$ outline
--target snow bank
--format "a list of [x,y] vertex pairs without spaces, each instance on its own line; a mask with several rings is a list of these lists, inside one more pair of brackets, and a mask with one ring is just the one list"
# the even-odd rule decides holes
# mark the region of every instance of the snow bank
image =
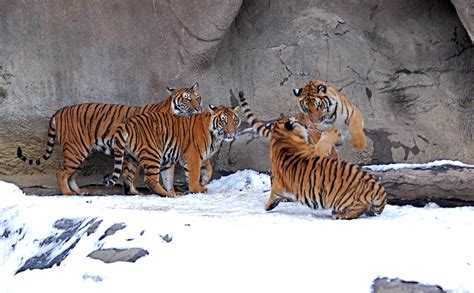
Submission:
[[[0,195],[10,203],[0,203],[0,292],[61,292],[65,290],[95,292],[129,291],[146,292],[370,292],[372,281],[378,277],[398,278],[439,285],[453,292],[474,292],[474,237],[473,233],[474,207],[444,208],[431,204],[423,208],[388,205],[379,217],[362,217],[353,221],[332,220],[328,213],[315,211],[297,203],[282,203],[271,212],[264,212],[263,205],[270,190],[270,177],[248,169],[210,182],[208,194],[185,195],[177,198],[165,198],[154,196],[78,196],[50,197],[26,196],[13,185],[0,182]],[[41,270],[35,269],[14,274],[28,259],[51,252],[51,256],[58,255],[67,244],[57,241],[41,246],[45,239],[54,240],[63,232],[56,225],[59,219],[70,219],[84,223],[94,220],[101,223],[95,232],[86,233],[80,229],[68,241],[79,240],[59,266]],[[133,263],[119,262],[107,264],[86,256],[98,248],[127,248],[142,247],[150,253]],[[112,235],[104,237],[106,229],[117,223],[123,223],[126,227]],[[169,235],[172,241],[163,241],[163,235]]]

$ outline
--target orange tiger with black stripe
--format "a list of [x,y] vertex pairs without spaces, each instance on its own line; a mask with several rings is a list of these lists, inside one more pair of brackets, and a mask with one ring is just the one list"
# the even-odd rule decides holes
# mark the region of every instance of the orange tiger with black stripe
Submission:
[[165,113],[148,113],[136,116],[118,125],[112,137],[115,163],[112,175],[104,180],[105,186],[113,186],[117,181],[122,173],[123,159],[127,155],[133,158],[144,168],[144,182],[157,194],[171,197],[177,195],[175,191],[165,190],[159,181],[159,176],[162,170],[167,168],[171,164],[179,163],[184,167],[190,193],[200,193],[207,192],[206,188],[201,185],[200,178],[201,167],[203,163],[208,164],[211,169],[207,175],[209,179],[213,170],[209,161],[210,157],[218,150],[224,141],[232,141],[237,133],[237,129],[240,124],[240,119],[237,114],[238,106],[234,108],[228,107],[216,107],[209,105],[210,111],[187,117],[172,115]]
[[[87,103],[68,106],[60,109],[52,116],[49,122],[47,148],[41,159],[33,160],[24,156],[20,146],[17,151],[17,156],[23,161],[31,165],[40,165],[42,160],[48,160],[53,150],[55,139],[60,143],[64,156],[64,160],[57,174],[59,184],[61,192],[66,195],[87,194],[87,191],[79,188],[75,179],[82,169],[86,160],[95,150],[110,154],[112,149],[108,136],[122,121],[139,114],[151,112],[166,112],[186,116],[203,112],[201,98],[198,93],[198,82],[189,88],[169,89],[170,95],[164,102],[137,107],[125,105],[111,104]],[[137,166],[132,162],[127,162],[127,178],[131,181],[136,181]],[[136,190],[131,190],[132,183],[126,181],[124,185],[125,193],[136,192]]]
[[264,206],[265,210],[269,211],[275,208],[282,200],[289,201],[296,200],[314,209],[332,209],[333,217],[337,219],[354,219],[365,213],[370,216],[379,215],[386,205],[387,195],[381,183],[373,176],[356,165],[340,160],[336,160],[330,157],[322,157],[315,154],[314,147],[308,143],[308,132],[306,126],[293,117],[282,117],[271,123],[264,124],[255,117],[242,94],[239,94],[241,103],[248,121],[259,135],[270,138],[270,155],[272,163],[272,171],[271,180],[272,184],[270,196]]
[[299,99],[299,106],[301,110],[307,117],[313,123],[320,129],[324,130],[331,126],[341,130],[346,139],[350,134],[350,142],[353,147],[359,150],[365,149],[366,139],[363,128],[364,124],[362,116],[358,108],[345,96],[333,87],[320,80],[313,80],[301,88],[292,91]]

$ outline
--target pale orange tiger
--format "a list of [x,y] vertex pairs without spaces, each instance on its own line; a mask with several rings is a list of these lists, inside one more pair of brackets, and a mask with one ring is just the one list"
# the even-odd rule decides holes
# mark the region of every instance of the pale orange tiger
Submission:
[[[112,150],[108,136],[121,122],[138,114],[153,112],[165,112],[187,116],[202,112],[202,103],[198,91],[199,84],[195,83],[191,88],[168,89],[170,95],[164,102],[146,105],[142,107],[137,107],[125,105],[91,103],[72,105],[60,109],[50,118],[48,132],[47,148],[41,159],[33,160],[24,156],[20,146],[17,151],[17,156],[23,161],[31,165],[40,165],[42,160],[48,160],[52,152],[55,140],[59,142],[63,150],[64,160],[57,174],[59,184],[61,192],[66,195],[87,194],[87,191],[79,188],[75,179],[82,169],[86,160],[95,150],[110,154]],[[136,192],[136,190],[131,190],[137,169],[133,162],[127,162],[127,180],[124,184],[125,193]]]
[[[179,163],[184,167],[189,187],[189,191],[193,193],[202,193],[208,190],[200,183],[200,172],[202,164],[208,164],[212,172],[212,168],[209,159],[220,147],[223,141],[232,141],[237,133],[237,129],[240,124],[240,119],[237,114],[238,107],[216,107],[209,105],[210,112],[205,112],[187,117],[172,115],[165,113],[147,113],[133,117],[118,125],[113,135],[113,147],[115,160],[114,169],[112,175],[104,180],[105,186],[113,186],[119,178],[122,171],[123,159],[127,154],[143,166],[145,175],[144,179],[146,184],[156,193],[163,196],[174,196],[178,194],[174,191],[165,190],[158,180],[161,171],[171,165]],[[207,174],[208,178],[212,174]]]

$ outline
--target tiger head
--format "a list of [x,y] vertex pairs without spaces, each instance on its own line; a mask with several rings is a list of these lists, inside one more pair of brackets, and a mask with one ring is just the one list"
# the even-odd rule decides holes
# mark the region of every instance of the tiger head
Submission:
[[299,121],[294,117],[284,116],[279,118],[272,122],[270,122],[265,125],[267,129],[271,130],[271,136],[272,140],[279,140],[283,139],[287,144],[298,144],[296,145],[304,144],[308,142],[308,131],[307,126]]
[[187,116],[200,113],[203,111],[202,103],[202,99],[198,92],[199,85],[197,82],[189,88],[180,88],[176,89],[167,87],[168,92],[169,91],[172,98],[172,110],[173,114],[184,116]]
[[323,140],[338,147],[342,145],[343,140],[343,136],[341,131],[335,128],[330,128],[328,129],[323,131],[321,135],[321,139],[319,140]]
[[210,128],[211,131],[216,138],[221,139],[227,141],[232,141],[235,137],[237,133],[237,130],[241,122],[241,120],[237,114],[239,106],[233,107],[216,107],[210,104],[209,106],[210,112],[212,116],[211,120],[212,122]]
[[323,82],[319,80],[313,80],[302,88],[296,89],[293,90],[293,94],[299,98],[299,106],[302,112],[306,114],[312,122],[317,124],[322,123],[328,113],[333,111],[335,106],[329,97],[333,95],[334,89]]

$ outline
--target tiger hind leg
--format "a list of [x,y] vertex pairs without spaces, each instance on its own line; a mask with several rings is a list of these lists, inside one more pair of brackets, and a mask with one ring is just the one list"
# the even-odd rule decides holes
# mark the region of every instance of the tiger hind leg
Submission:
[[358,111],[354,111],[353,115],[350,120],[349,123],[350,142],[353,147],[358,150],[362,150],[365,148],[366,144],[366,137],[363,128],[363,122],[362,117],[359,111],[357,110]]
[[[81,194],[71,190],[69,183],[71,178],[74,174],[80,172],[76,169],[73,169],[73,168],[62,165],[58,171],[57,173],[57,177],[61,192],[64,195],[72,195]],[[74,179],[72,181],[75,183]],[[76,186],[74,187],[77,187],[77,183]]]
[[370,205],[368,204],[358,203],[342,211],[339,211],[333,210],[332,215],[334,219],[344,219],[348,220],[357,218],[368,211],[369,211],[370,207]]
[[80,173],[81,170],[77,170],[77,171],[72,174],[72,175],[68,180],[68,184],[73,191],[77,194],[82,195],[88,195],[91,193],[85,188],[79,188],[75,180]]
[[140,173],[140,167],[139,162],[134,159],[134,158],[129,156],[125,156],[124,158],[122,174],[123,180],[123,188],[124,194],[129,195],[144,195],[136,189],[137,184],[138,186],[138,181]]
[[61,192],[65,195],[76,195],[87,194],[87,191],[79,188],[75,180],[78,175],[82,169],[85,160],[89,153],[87,150],[85,156],[78,152],[74,153],[66,150],[64,153],[65,158],[63,163],[58,171],[57,176]]
[[157,160],[148,160],[143,162],[144,170],[144,180],[147,185],[152,189],[152,191],[159,195],[167,197],[173,197],[179,194],[174,191],[168,191],[163,188],[159,181],[159,177],[161,172],[159,158],[154,158]]

